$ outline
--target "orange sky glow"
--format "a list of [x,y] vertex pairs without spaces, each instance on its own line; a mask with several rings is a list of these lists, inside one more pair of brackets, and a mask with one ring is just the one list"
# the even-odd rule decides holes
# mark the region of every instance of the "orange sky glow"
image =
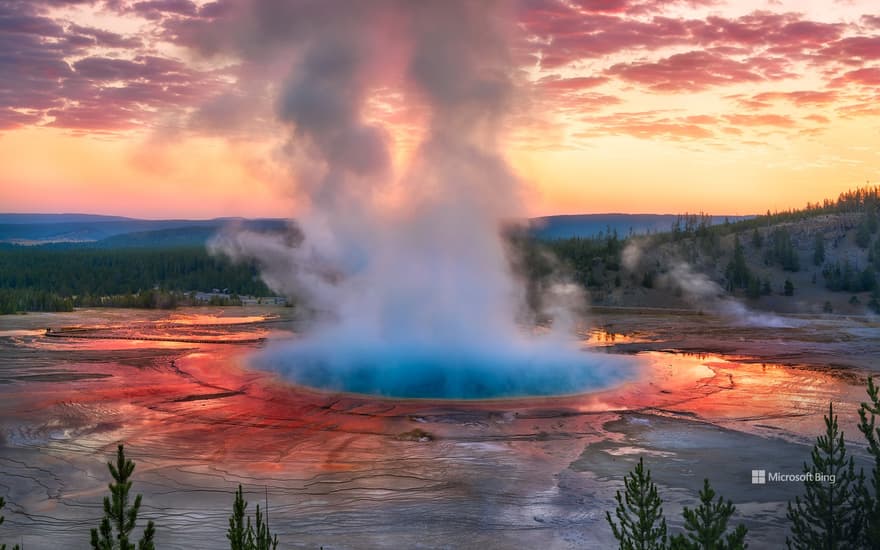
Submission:
[[[505,156],[525,183],[528,215],[601,212],[749,214],[801,206],[880,179],[880,15],[876,0],[528,0],[518,3],[512,24],[514,73],[519,92],[503,129]],[[304,207],[296,187],[297,160],[287,153],[297,133],[278,120],[278,84],[289,74],[296,50],[268,58],[257,67],[212,44],[211,29],[230,28],[246,0],[193,1],[189,0],[41,0],[0,3],[0,150],[0,212],[83,212],[152,218],[293,217]],[[402,173],[426,123],[416,101],[391,81],[373,91],[362,116],[383,126],[391,139],[395,172]],[[390,43],[384,63],[393,68],[396,48]]]

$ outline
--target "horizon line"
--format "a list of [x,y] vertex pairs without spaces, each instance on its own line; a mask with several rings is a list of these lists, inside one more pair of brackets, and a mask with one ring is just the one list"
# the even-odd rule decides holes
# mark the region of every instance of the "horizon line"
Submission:
[[[82,212],[30,212],[6,211],[0,212],[0,216],[88,216],[102,218],[116,218],[121,220],[140,221],[203,221],[226,220],[296,220],[295,216],[286,217],[270,216],[257,216],[251,217],[236,215],[227,215],[208,217],[181,217],[177,216],[165,217],[141,217],[129,215]],[[530,220],[557,217],[600,216],[672,216],[695,215],[706,215],[717,218],[722,217],[739,218],[763,215],[758,213],[744,214],[715,214],[707,212],[695,212],[686,211],[682,212],[593,212],[546,214],[527,216],[523,217]]]

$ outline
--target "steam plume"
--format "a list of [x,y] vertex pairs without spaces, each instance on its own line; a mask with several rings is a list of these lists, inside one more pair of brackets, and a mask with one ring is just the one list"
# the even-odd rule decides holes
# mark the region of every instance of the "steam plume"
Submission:
[[[782,328],[797,326],[797,321],[783,318],[773,314],[753,311],[740,301],[728,295],[724,289],[706,275],[693,269],[691,265],[681,260],[673,260],[668,271],[658,282],[663,287],[680,289],[682,298],[692,306],[728,319],[739,325]],[[643,255],[642,244],[637,240],[633,240],[622,251],[622,265],[631,272],[638,267]]]
[[[293,37],[283,43],[296,52],[292,71],[285,79],[278,102],[278,117],[291,127],[290,151],[297,169],[297,188],[309,200],[310,210],[298,218],[305,240],[297,243],[247,232],[227,232],[212,244],[213,249],[236,258],[257,258],[265,280],[276,291],[296,294],[323,314],[314,330],[301,340],[272,346],[259,361],[301,382],[318,386],[401,396],[476,397],[576,392],[625,375],[627,369],[599,367],[597,358],[583,353],[562,332],[561,299],[572,301],[580,294],[560,286],[549,313],[559,318],[555,331],[541,337],[524,333],[517,321],[526,307],[523,286],[512,273],[501,225],[524,217],[520,197],[521,186],[500,152],[501,129],[518,94],[508,35],[515,28],[509,3],[447,2],[330,3],[358,16],[327,17],[321,3],[303,5],[314,17],[314,25],[291,24]],[[371,93],[392,83],[428,113],[424,137],[405,172],[393,174],[388,130],[363,115]],[[254,4],[246,22],[285,15],[264,3]],[[397,47],[391,67],[378,61],[392,42]]]

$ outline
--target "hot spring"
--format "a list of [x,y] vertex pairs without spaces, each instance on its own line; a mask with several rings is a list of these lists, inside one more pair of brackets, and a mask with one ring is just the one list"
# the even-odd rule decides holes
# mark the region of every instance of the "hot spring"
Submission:
[[377,343],[332,342],[321,337],[274,344],[253,359],[255,366],[276,371],[293,383],[324,391],[374,395],[391,398],[415,398],[463,400],[554,396],[584,393],[603,389],[622,382],[636,374],[637,366],[635,358],[581,350],[561,345],[552,340],[521,340],[507,346],[460,346],[448,348],[438,344],[418,344],[387,346]]

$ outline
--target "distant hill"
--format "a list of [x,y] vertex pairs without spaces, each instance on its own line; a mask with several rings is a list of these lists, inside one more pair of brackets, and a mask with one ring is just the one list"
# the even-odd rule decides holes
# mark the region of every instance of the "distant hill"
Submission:
[[63,223],[91,222],[122,221],[131,221],[134,219],[120,216],[112,216],[74,213],[54,214],[32,213],[0,213],[0,224],[40,224]]
[[289,224],[284,220],[264,219],[266,220],[246,220],[233,222],[223,221],[210,225],[187,226],[127,233],[116,235],[90,243],[79,243],[80,247],[109,249],[114,248],[157,248],[203,246],[215,235],[226,227],[232,222],[242,228],[254,231],[285,231]]
[[[113,216],[82,214],[0,214],[0,243],[33,246],[108,248],[180,246],[204,245],[217,231],[231,224],[237,223],[256,230],[281,229],[288,222],[278,219],[265,219],[245,220],[241,218],[219,218],[207,220],[147,220]],[[608,230],[615,231],[622,237],[631,234],[643,234],[669,231],[677,216],[648,214],[585,214],[541,217],[529,220],[532,234],[541,239],[548,240],[573,237],[593,237]],[[713,216],[712,223],[723,223],[725,216]],[[730,216],[732,222],[748,218]]]
[[42,245],[63,246],[76,246],[102,248],[202,245],[214,234],[230,224],[241,224],[257,230],[266,230],[285,227],[286,221],[276,219],[246,220],[238,218],[220,218],[208,220],[144,220],[118,217],[77,214],[0,214],[0,243],[34,246]]
[[[615,231],[622,237],[632,234],[636,235],[665,232],[669,231],[675,221],[680,216],[669,214],[628,214],[611,213],[603,214],[561,215],[534,218],[530,220],[533,235],[543,240],[560,239],[575,237],[591,237],[596,236],[600,233],[606,233]],[[734,222],[750,218],[754,216],[710,216],[711,224],[720,224],[727,220]]]
[[128,248],[202,246],[222,228],[218,225],[209,225],[207,226],[187,226],[119,234],[89,243],[79,243],[78,247],[97,248]]

